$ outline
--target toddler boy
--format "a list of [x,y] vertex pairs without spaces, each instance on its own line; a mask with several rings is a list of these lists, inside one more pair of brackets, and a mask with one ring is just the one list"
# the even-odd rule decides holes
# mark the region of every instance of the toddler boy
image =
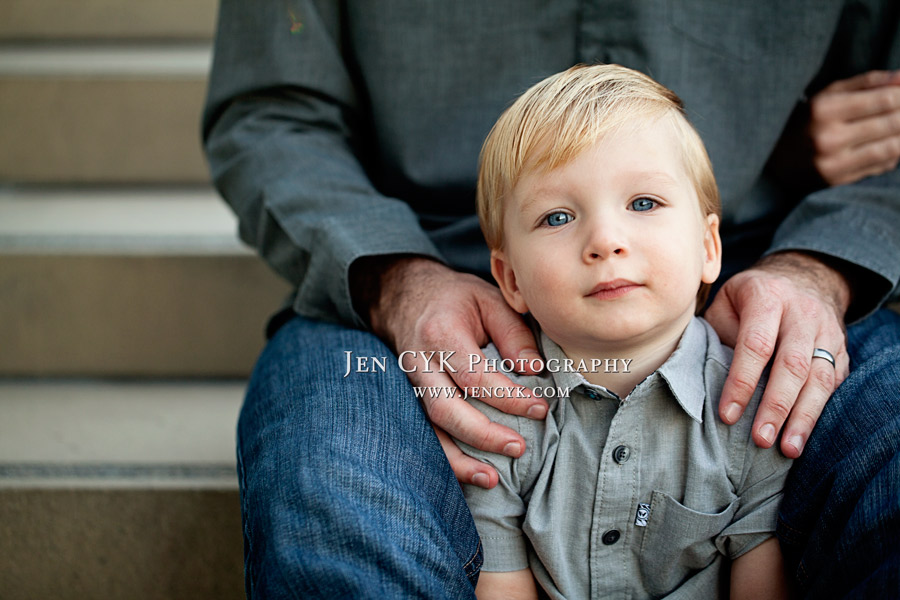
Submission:
[[[773,537],[779,500],[790,462],[774,449],[759,449],[750,438],[751,418],[729,427],[719,420],[716,407],[732,356],[707,323],[694,315],[720,271],[719,200],[712,168],[700,138],[685,118],[679,97],[639,72],[612,65],[579,66],[546,79],[526,92],[500,118],[483,145],[477,209],[491,253],[491,269],[507,302],[518,312],[532,315],[545,364],[592,365],[586,370],[549,369],[537,376],[512,376],[516,382],[538,391],[562,390],[563,396],[549,399],[550,411],[544,422],[509,415],[475,399],[468,400],[495,421],[520,431],[527,448],[518,460],[486,453],[460,443],[465,452],[497,467],[500,482],[493,490],[463,486],[484,546],[485,562],[476,592],[479,598],[538,598],[538,593],[554,598],[699,598],[730,597],[776,598],[785,594],[779,546]],[[763,389],[758,388],[748,410],[754,410]],[[490,345],[486,357],[500,358]]]

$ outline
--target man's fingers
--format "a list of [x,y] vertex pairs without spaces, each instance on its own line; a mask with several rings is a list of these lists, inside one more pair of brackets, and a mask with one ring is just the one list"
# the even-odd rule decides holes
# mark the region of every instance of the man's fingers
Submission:
[[897,159],[889,162],[872,164],[855,171],[845,171],[840,173],[833,177],[822,176],[832,185],[838,185],[850,183],[857,181],[866,177],[879,175],[891,171],[896,168],[898,164]]
[[469,395],[477,397],[484,402],[506,413],[536,419],[543,419],[546,415],[548,408],[547,401],[532,394],[531,390],[525,387],[514,383],[502,372],[489,372],[485,366],[483,371],[472,373],[466,373],[466,377],[473,377],[465,381],[465,386],[460,379],[456,380]]
[[447,434],[438,427],[433,427],[446,456],[459,482],[477,485],[488,489],[493,488],[498,482],[498,474],[493,467],[465,454]]
[[489,418],[465,400],[466,390],[458,388],[446,372],[423,373],[418,371],[408,374],[416,392],[433,424],[452,436],[470,445],[482,450],[517,457],[524,451],[524,439],[518,433],[507,427],[491,422]]
[[[784,325],[780,336],[778,350],[773,361],[769,378],[754,421],[753,430],[754,442],[761,447],[770,447],[790,414],[795,402],[806,387],[810,374],[812,353],[815,343],[818,325],[813,318],[796,320],[799,315],[788,312],[783,321],[790,324]],[[816,375],[822,375],[821,370],[817,370]],[[815,330],[802,325],[811,325]],[[827,399],[827,394],[822,403]]]
[[816,359],[811,366],[809,378],[802,389],[784,430],[781,442],[781,449],[784,455],[789,458],[795,458],[799,457],[823,409],[835,387],[835,372],[830,363],[821,359]]
[[849,78],[836,81],[826,87],[824,91],[833,91],[840,92],[861,90],[888,85],[894,83],[900,83],[900,75],[897,71],[873,70]]
[[822,122],[835,121],[850,122],[890,113],[900,109],[900,86],[891,85],[874,89],[841,93],[825,94],[814,97],[810,104],[810,109],[814,122]]
[[846,183],[841,179],[846,179],[858,173],[875,174],[884,172],[894,167],[900,159],[900,134],[864,144],[836,154],[824,156],[816,159],[816,166],[823,175],[831,174],[833,179],[832,183]]
[[524,322],[521,316],[511,309],[501,300],[502,304],[490,303],[483,302],[479,303],[485,330],[503,357],[517,362],[516,372],[527,374],[537,374],[532,366],[540,357],[532,331]]
[[489,363],[480,349],[468,340],[460,339],[454,342],[454,346],[462,349],[446,359],[446,369],[454,385],[458,386],[461,397],[468,395],[478,398],[506,413],[537,419],[545,418],[548,407],[547,402],[541,398],[535,397],[528,388],[514,383],[499,368],[511,366],[499,362]]
[[509,428],[490,421],[485,415],[463,399],[450,395],[443,395],[437,398],[423,399],[429,418],[439,427],[452,436],[472,446],[484,451],[502,454],[515,458],[521,456],[525,448],[525,442],[521,435]]
[[[850,121],[835,129],[835,133],[831,134],[830,139],[819,142],[819,149],[824,152],[859,147],[870,143],[895,137],[900,133],[900,105],[897,109],[884,113]],[[891,88],[896,91],[900,94],[900,88]],[[887,154],[879,158],[889,158]],[[826,147],[830,144],[831,148]]]
[[834,368],[827,360],[818,358],[812,360],[809,377],[800,394],[784,429],[781,444],[782,453],[789,458],[796,458],[800,456],[810,435],[828,400],[839,385],[849,375],[849,356],[843,347],[836,355]]
[[733,361],[723,389],[720,405],[720,416],[727,424],[734,424],[739,420],[754,392],[764,369],[774,352],[781,319],[781,306],[777,303],[770,303],[769,310],[764,310],[754,318],[745,318],[742,323],[752,323],[738,333]]

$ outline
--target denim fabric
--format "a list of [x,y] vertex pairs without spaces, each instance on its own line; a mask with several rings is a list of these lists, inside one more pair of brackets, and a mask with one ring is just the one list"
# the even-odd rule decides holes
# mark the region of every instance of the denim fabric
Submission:
[[[238,466],[244,522],[246,587],[250,598],[474,598],[473,587],[482,563],[478,536],[459,486],[404,373],[399,370],[389,349],[369,333],[296,317],[283,326],[270,341],[253,373],[238,426]],[[388,356],[386,373],[354,373],[345,379],[347,350],[362,356]]]
[[801,458],[796,463],[789,478],[779,518],[778,532],[788,565],[788,572],[795,574],[804,598],[900,598],[900,423],[900,316],[890,311],[882,310],[848,330],[848,345],[852,359],[851,374],[828,403]]

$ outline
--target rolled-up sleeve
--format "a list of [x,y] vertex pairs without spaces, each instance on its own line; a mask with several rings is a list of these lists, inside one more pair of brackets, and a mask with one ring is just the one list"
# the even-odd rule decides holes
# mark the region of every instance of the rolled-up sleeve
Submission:
[[854,298],[849,320],[862,318],[876,309],[889,298],[900,280],[900,172],[896,169],[879,176],[869,177],[856,183],[829,188],[812,194],[799,204],[778,229],[769,253],[790,250],[815,252],[839,259],[864,270],[862,282],[854,291]]
[[289,4],[278,0],[222,0],[203,126],[204,143],[214,184],[239,217],[241,238],[258,250],[271,267],[298,289],[292,306],[299,313],[310,317],[362,324],[353,309],[347,276],[351,263],[358,257],[402,253],[442,258],[419,224],[417,217],[406,203],[381,195],[370,181],[363,166],[366,144],[359,112],[359,95],[342,57],[340,4],[293,0]]

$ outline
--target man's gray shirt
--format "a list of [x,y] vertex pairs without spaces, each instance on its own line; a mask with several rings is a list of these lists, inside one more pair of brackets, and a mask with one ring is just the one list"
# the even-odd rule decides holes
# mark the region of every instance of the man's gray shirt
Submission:
[[576,63],[615,62],[643,71],[680,94],[708,149],[722,193],[725,275],[746,267],[764,251],[795,249],[827,254],[858,278],[850,319],[876,308],[900,278],[900,175],[897,171],[805,196],[767,169],[767,162],[792,112],[802,100],[832,81],[876,68],[900,68],[900,4],[894,0],[717,0],[553,0],[430,1],[222,0],[204,124],[205,144],[215,184],[240,218],[240,235],[297,288],[292,306],[303,315],[358,324],[348,290],[348,266],[361,256],[407,253],[433,257],[465,271],[489,274],[488,255],[473,211],[479,146],[499,114],[529,86]]
[[[465,484],[464,490],[484,547],[484,571],[511,571],[529,567],[550,598],[715,598],[727,580],[729,560],[739,557],[773,535],[784,481],[791,463],[776,448],[760,449],[751,440],[752,417],[746,416],[735,426],[726,426],[717,416],[718,401],[732,355],[705,320],[694,318],[670,358],[623,400],[599,386],[589,384],[580,373],[562,370],[531,377],[512,375],[513,380],[530,388],[570,390],[570,396],[550,400],[550,411],[545,422],[509,415],[478,400],[468,400],[492,420],[517,430],[526,440],[526,451],[518,460],[485,452],[459,442],[465,452],[496,467],[501,481],[493,490]],[[542,355],[559,363],[566,357],[558,346],[541,333]],[[761,383],[746,413],[752,416],[763,391]],[[500,358],[491,345],[484,354],[489,358]],[[624,357],[602,357],[617,360],[615,368],[622,370]]]

